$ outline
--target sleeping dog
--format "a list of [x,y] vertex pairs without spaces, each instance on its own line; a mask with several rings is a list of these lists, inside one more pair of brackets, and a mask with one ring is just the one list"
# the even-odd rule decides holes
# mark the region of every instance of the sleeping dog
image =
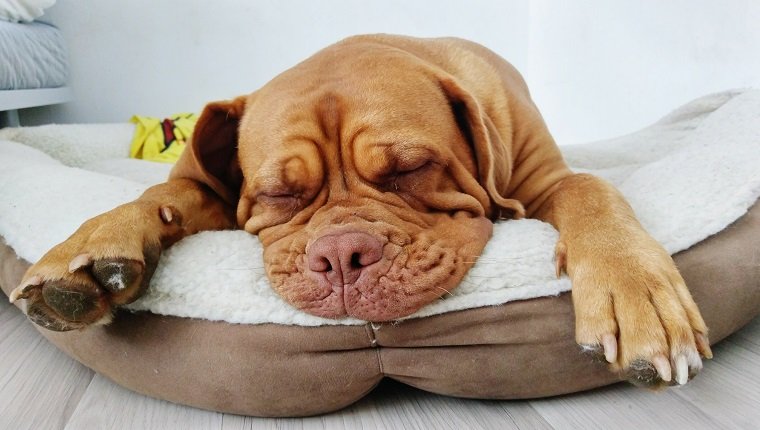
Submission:
[[146,289],[162,249],[197,231],[239,228],[258,236],[264,247],[264,262],[271,285],[287,302],[309,313],[325,317],[350,316],[374,322],[394,320],[412,313],[456,287],[486,245],[495,219],[531,217],[551,223],[560,233],[556,249],[557,272],[566,271],[572,280],[577,342],[635,382],[650,386],[684,383],[703,366],[700,356],[711,357],[706,325],[669,254],[646,233],[619,192],[600,178],[570,172],[516,69],[481,45],[458,39],[421,39],[384,35],[352,37],[324,49],[247,96],[206,105],[189,145],[166,182],[150,188],[138,199],[87,221],[72,236],[31,266],[10,300],[27,299],[27,315],[36,323],[53,330],[72,330],[110,321],[113,307],[134,301]]

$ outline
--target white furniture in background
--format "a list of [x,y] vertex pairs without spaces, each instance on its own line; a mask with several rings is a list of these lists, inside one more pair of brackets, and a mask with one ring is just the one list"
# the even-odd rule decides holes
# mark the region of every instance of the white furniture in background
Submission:
[[61,31],[53,25],[40,21],[18,22],[0,20],[0,126],[20,126],[18,109],[28,108],[63,103],[72,100],[72,91],[67,86],[69,78],[69,65],[67,51]]
[[20,126],[18,114],[19,109],[57,104],[66,102],[72,100],[72,90],[68,87],[59,87],[57,88],[25,89],[21,90],[10,90],[0,91],[0,128],[10,126]]

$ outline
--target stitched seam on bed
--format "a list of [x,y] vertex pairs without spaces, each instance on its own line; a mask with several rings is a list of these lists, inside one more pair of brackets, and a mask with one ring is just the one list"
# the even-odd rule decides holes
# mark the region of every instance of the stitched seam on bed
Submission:
[[376,336],[375,335],[375,329],[372,323],[368,323],[364,326],[370,342],[370,346],[375,349],[379,372],[382,375],[384,375],[384,372],[380,348],[379,348]]

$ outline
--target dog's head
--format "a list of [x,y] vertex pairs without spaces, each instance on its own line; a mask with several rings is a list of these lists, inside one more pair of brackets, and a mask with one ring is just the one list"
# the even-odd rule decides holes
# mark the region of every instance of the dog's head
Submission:
[[190,148],[175,168],[174,176],[191,177],[203,182],[237,208],[238,226],[259,237],[264,247],[265,268],[273,288],[287,301],[306,312],[325,317],[350,316],[371,321],[386,321],[405,316],[454,289],[480,254],[490,236],[493,219],[502,215],[523,216],[521,203],[503,197],[509,180],[511,156],[477,98],[451,75],[404,50],[348,44],[328,49],[282,74],[251,95],[207,105],[198,122]]

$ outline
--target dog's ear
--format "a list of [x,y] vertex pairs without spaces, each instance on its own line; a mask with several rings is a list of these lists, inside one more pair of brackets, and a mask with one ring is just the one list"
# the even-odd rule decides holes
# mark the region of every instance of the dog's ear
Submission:
[[170,178],[185,178],[192,179],[205,184],[231,205],[237,205],[242,181],[242,175],[239,164],[237,152],[239,123],[245,109],[247,96],[241,96],[229,101],[212,102],[206,105],[196,124],[188,146],[172,170]]
[[474,153],[478,171],[478,181],[487,193],[495,210],[491,211],[491,218],[524,218],[525,210],[523,206],[518,200],[505,198],[511,177],[512,169],[512,156],[510,149],[509,142],[503,142],[492,121],[485,113],[475,97],[461,86],[452,76],[439,79],[441,87],[446,95],[457,123],[464,136],[469,142]]

